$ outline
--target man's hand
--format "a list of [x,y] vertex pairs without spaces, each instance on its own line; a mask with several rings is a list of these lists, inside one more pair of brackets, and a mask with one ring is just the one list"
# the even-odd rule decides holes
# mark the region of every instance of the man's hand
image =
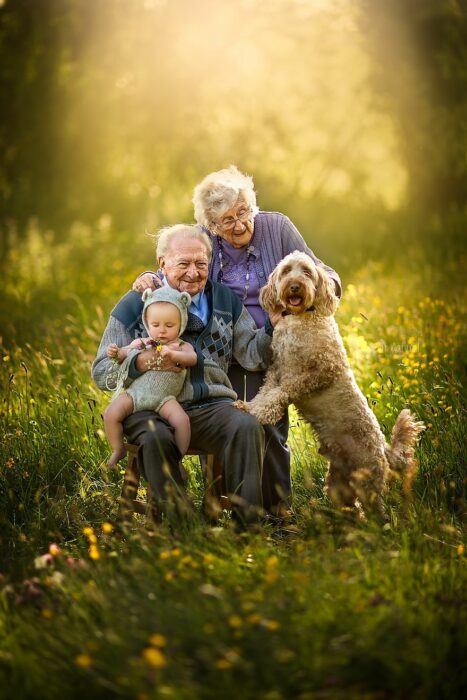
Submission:
[[132,290],[137,292],[142,293],[147,289],[153,290],[157,288],[162,286],[162,282],[155,274],[151,273],[144,273],[138,277],[135,281],[132,286]]

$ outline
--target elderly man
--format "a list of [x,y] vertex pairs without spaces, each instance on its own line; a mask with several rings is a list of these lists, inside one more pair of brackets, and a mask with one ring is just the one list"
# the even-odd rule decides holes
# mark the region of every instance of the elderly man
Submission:
[[[187,327],[182,338],[194,346],[198,359],[197,364],[190,369],[182,392],[177,398],[189,416],[191,428],[191,449],[224,455],[224,477],[227,491],[238,505],[236,515],[245,521],[255,521],[262,504],[261,479],[265,445],[264,431],[255,418],[234,408],[232,404],[236,397],[226,373],[233,358],[248,371],[265,370],[272,334],[272,324],[259,330],[237,296],[227,287],[208,280],[211,246],[209,238],[198,226],[178,225],[162,230],[158,238],[157,257],[164,284],[192,295]],[[124,432],[129,441],[140,446],[138,454],[138,468],[149,484],[163,509],[174,484],[181,488],[183,484],[179,466],[180,453],[175,443],[172,428],[160,415],[150,410],[131,414],[124,422]],[[93,378],[101,389],[110,389],[115,387],[114,368],[105,351],[112,342],[119,346],[127,345],[135,338],[146,334],[141,318],[143,305],[140,294],[131,290],[115,305],[101,341],[92,369]],[[140,351],[127,368],[127,383],[154,366],[155,349]],[[180,371],[165,358],[160,369]]]

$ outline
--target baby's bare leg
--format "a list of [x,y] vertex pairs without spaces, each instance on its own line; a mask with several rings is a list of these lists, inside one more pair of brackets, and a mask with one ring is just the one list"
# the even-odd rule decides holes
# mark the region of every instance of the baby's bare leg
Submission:
[[168,421],[175,431],[175,441],[177,446],[182,454],[185,455],[189,446],[191,434],[190,422],[188,416],[177,401],[174,399],[169,399],[161,408],[159,413],[164,419]]
[[116,466],[119,460],[123,458],[125,454],[125,450],[123,440],[123,428],[122,423],[133,411],[133,400],[128,394],[124,393],[113,399],[104,412],[104,425],[107,438],[113,450],[112,454],[108,461],[108,465],[111,469]]

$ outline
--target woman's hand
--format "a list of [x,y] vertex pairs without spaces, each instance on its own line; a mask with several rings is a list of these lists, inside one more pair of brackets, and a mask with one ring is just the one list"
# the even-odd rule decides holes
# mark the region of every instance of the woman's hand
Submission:
[[157,349],[152,349],[144,351],[138,354],[136,358],[136,369],[143,372],[148,370],[181,372],[183,368],[179,366],[172,360],[170,350],[163,346],[159,352]]
[[132,290],[137,292],[142,293],[147,289],[154,290],[162,285],[161,280],[153,273],[148,272],[141,275],[136,279],[132,286]]
[[282,314],[283,310],[279,310],[281,311],[277,311],[271,312],[269,314],[269,320],[274,328],[277,324],[282,318]]

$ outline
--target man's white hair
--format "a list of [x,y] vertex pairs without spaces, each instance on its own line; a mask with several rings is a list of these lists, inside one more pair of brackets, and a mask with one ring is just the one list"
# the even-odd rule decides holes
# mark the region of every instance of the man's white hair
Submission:
[[180,224],[165,227],[160,230],[157,235],[156,254],[157,260],[166,255],[171,245],[171,242],[174,237],[181,239],[195,239],[204,244],[209,260],[212,258],[212,246],[210,238],[198,225]]
[[242,173],[235,165],[231,165],[227,168],[210,173],[194,188],[193,199],[195,220],[199,224],[210,228],[224,213],[235,205],[240,195],[243,195],[248,205],[252,208],[253,216],[259,211],[256,205],[256,195],[252,177]]

